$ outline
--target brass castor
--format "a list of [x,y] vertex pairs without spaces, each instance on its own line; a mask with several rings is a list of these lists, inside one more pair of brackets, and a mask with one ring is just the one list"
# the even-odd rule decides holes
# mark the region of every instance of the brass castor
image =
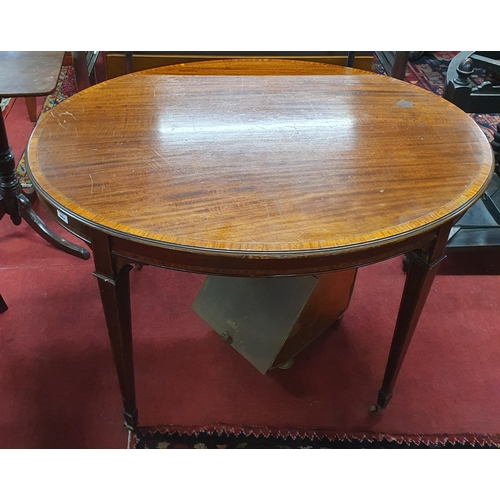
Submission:
[[377,413],[381,411],[382,411],[383,408],[377,404],[370,406],[370,410],[369,408],[370,413]]
[[291,358],[290,359],[283,363],[279,365],[276,367],[282,370],[290,369],[292,366],[294,362],[294,360],[295,359]]

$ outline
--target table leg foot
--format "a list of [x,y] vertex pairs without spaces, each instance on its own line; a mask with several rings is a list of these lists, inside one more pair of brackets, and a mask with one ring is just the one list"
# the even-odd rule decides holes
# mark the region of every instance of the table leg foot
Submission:
[[377,403],[378,404],[374,405],[377,409],[376,411],[380,411],[386,408],[390,401],[392,397],[392,392],[386,392],[382,390],[381,389],[378,393]]
[[124,427],[128,430],[134,431],[137,426],[138,420],[138,412],[136,408],[131,412],[124,411],[123,414],[125,418]]
[[81,259],[86,260],[90,258],[90,253],[85,249],[69,242],[49,229],[33,210],[29,201],[22,193],[18,197],[21,217],[27,222],[32,229],[44,239],[55,247]]

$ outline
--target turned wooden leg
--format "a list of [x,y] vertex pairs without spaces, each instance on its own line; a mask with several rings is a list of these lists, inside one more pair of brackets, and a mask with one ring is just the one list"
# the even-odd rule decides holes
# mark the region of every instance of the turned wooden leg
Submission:
[[438,230],[436,237],[429,249],[425,251],[414,251],[407,254],[408,266],[405,284],[390,351],[382,386],[378,394],[377,404],[370,409],[373,411],[377,411],[386,407],[391,399],[394,386],[412,337],[433,281],[438,269],[439,264],[445,257],[444,253],[449,232],[452,226],[450,223]]
[[95,267],[94,275],[97,279],[115,365],[124,407],[125,427],[132,430],[136,427],[138,415],[136,406],[133,359],[129,278],[129,272],[132,266],[128,265],[118,266],[112,255],[110,237],[103,233],[93,229],[91,235]]

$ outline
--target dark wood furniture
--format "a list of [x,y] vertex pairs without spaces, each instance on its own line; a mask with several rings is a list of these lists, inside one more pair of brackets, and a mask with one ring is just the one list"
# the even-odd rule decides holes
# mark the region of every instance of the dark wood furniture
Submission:
[[30,140],[27,155],[30,176],[40,199],[60,224],[80,237],[92,248],[97,278],[123,400],[126,428],[137,426],[129,284],[129,272],[134,264],[146,264],[183,271],[238,277],[270,277],[312,275],[357,268],[407,252],[410,262],[383,381],[374,410],[386,408],[416,325],[444,252],[449,231],[455,220],[481,196],[493,174],[493,156],[487,140],[469,116],[439,96],[398,80],[354,69],[296,61],[235,60],[186,64],[134,73],[99,84],[69,98],[40,120]]
[[[26,97],[50,94],[56,86],[63,60],[64,52],[0,52],[0,96],[11,97]],[[47,241],[56,247],[80,258],[88,259],[90,255],[88,251],[65,240],[48,228],[32,209],[30,201],[23,193],[17,177],[15,166],[15,160],[8,142],[7,134],[2,114],[0,112],[0,220],[7,213],[15,225],[19,225],[23,219],[40,235]]]
[[354,67],[365,70],[370,71],[373,63],[373,52],[321,51],[263,51],[257,52],[253,51],[228,52],[186,51],[182,52],[168,51],[158,52],[134,51],[124,52],[110,51],[104,53],[104,58],[105,71],[107,79],[138,71],[175,64],[206,61],[226,59],[243,58],[249,59],[258,58],[289,60],[297,60]]
[[[456,55],[450,63],[446,77],[446,83],[443,97],[468,113],[489,114],[500,113],[500,52],[463,51]],[[448,243],[448,252],[497,249],[500,245],[500,121],[491,143],[496,160],[496,171],[487,189],[479,201],[464,214],[457,222],[452,229]]]
[[[75,72],[75,78],[77,86],[77,90],[81,91],[90,86],[91,86],[91,80],[90,76],[93,75],[95,81],[97,77],[95,69],[96,63],[99,56],[99,52],[95,51],[75,51],[71,53],[71,64],[73,65]],[[100,79],[101,81],[105,79],[103,75]]]
[[400,80],[405,80],[406,69],[410,56],[411,52],[407,51],[377,51],[376,54],[384,69],[389,76],[396,78]]

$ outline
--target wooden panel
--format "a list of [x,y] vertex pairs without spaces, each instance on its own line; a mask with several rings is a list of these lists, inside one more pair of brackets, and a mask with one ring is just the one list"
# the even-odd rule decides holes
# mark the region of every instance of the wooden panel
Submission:
[[351,269],[317,276],[318,282],[285,343],[273,363],[274,368],[294,357],[343,315],[349,304],[355,281],[357,269]]
[[[223,56],[219,55],[215,56],[173,55],[151,54],[138,54],[133,56],[133,67],[135,72],[167,65],[218,59],[233,59],[233,56]],[[126,66],[124,54],[110,53],[105,53],[105,60],[106,76],[108,79],[126,74]],[[289,56],[288,59],[300,60],[345,66],[348,58],[344,55],[331,55],[329,56],[311,56],[307,57]],[[354,67],[363,70],[370,71],[372,66],[373,60],[372,56],[361,55],[356,57],[354,61]],[[275,58],[283,59],[287,59],[284,55]]]
[[71,52],[66,52],[64,53],[63,66],[71,66],[73,65],[72,54]]

